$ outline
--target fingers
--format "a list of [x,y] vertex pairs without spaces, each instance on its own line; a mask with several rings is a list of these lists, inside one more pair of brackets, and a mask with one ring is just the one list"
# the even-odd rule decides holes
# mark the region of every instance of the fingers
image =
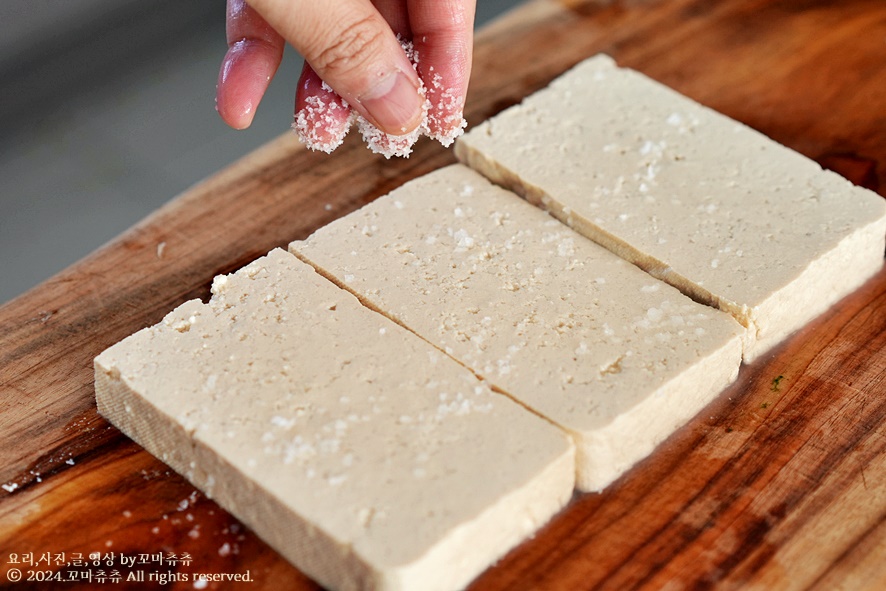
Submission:
[[388,24],[395,34],[400,36],[405,39],[411,39],[411,32],[407,8],[406,4],[406,0],[371,0],[374,6]]
[[342,143],[351,126],[351,116],[350,107],[329,86],[325,84],[309,65],[305,63],[299,82],[296,95],[295,118],[293,126],[302,142],[310,149],[330,153]]
[[251,0],[253,7],[290,43],[302,54],[318,76],[324,80],[358,112],[380,129],[391,134],[400,135],[415,129],[421,121],[423,102],[418,92],[419,80],[390,27],[369,0],[341,0],[334,2],[317,2],[313,0]]
[[431,136],[447,146],[461,133],[465,125],[463,112],[471,70],[473,41],[473,26],[476,4],[476,0],[408,0],[408,12],[414,45],[419,57],[418,71],[427,88],[427,95],[430,102],[428,121]]
[[217,85],[216,108],[225,122],[235,129],[244,129],[251,124],[255,111],[282,59],[284,40],[268,23],[243,0],[228,0],[226,25],[228,49],[221,66]]
[[[429,106],[424,130],[447,146],[460,134],[465,124],[462,114],[470,76],[475,0],[340,0],[336,2],[315,2],[311,0],[249,0],[228,0],[228,49],[219,76],[217,108],[224,120],[235,129],[249,127],[258,105],[280,63],[285,39],[304,55],[308,63],[299,82],[294,128],[311,148],[330,151],[340,144],[350,125],[350,108],[374,126],[393,137],[418,134],[425,102],[419,91],[423,79]],[[412,39],[418,58],[417,74],[393,33]]]

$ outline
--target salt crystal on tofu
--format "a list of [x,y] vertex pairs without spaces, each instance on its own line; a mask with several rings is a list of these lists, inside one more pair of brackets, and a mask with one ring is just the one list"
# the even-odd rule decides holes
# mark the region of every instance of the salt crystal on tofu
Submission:
[[95,361],[98,410],[121,430],[185,476],[245,523],[290,561],[321,584],[334,589],[456,589],[465,586],[473,577],[544,523],[570,499],[574,482],[574,447],[561,431],[491,389],[466,369],[388,319],[363,307],[357,300],[284,251],[276,250],[232,275],[216,278],[208,305],[196,300],[181,305],[156,326],[144,329],[102,353]]
[[596,241],[700,301],[730,312],[746,328],[745,359],[754,359],[860,285],[882,267],[886,232],[886,204],[880,196],[856,186],[757,132],[696,103],[634,71],[617,68],[610,58],[601,55],[582,63],[524,101],[474,128],[456,146],[457,157],[489,178],[517,192]]
[[[577,445],[577,481],[581,490],[600,490],[628,469],[709,402],[736,377],[741,359],[741,328],[729,315],[697,303],[580,235],[542,211],[463,166],[457,165],[424,176],[317,231],[305,241],[292,243],[289,250],[353,292],[368,305],[383,312],[449,354],[501,390],[568,431]],[[376,229],[368,234],[360,230],[367,225]]]

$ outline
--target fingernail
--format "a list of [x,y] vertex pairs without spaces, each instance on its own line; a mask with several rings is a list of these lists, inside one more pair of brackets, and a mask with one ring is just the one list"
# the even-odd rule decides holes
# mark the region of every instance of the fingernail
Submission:
[[412,130],[419,124],[422,112],[422,101],[418,92],[418,88],[403,72],[397,71],[382,79],[371,91],[359,97],[358,101],[366,109],[369,121],[384,132],[395,135],[402,135]]

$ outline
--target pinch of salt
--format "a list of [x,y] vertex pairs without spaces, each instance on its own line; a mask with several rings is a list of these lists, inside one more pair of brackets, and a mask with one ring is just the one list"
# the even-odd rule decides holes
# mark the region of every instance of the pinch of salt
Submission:
[[[313,96],[306,99],[306,105],[296,115],[293,126],[299,137],[310,149],[330,153],[343,143],[352,123],[356,122],[359,131],[368,148],[388,159],[394,156],[407,157],[412,153],[412,148],[422,135],[438,141],[445,147],[449,147],[462,134],[467,125],[463,115],[463,100],[458,97],[453,88],[445,88],[442,83],[442,76],[430,66],[431,84],[428,88],[420,78],[418,93],[423,97],[421,121],[417,128],[407,134],[399,135],[385,133],[363,117],[352,112],[346,122],[338,118],[332,113],[339,107],[337,101],[341,101],[342,108],[349,109],[348,103],[339,97],[327,83],[323,82],[321,88],[329,94],[329,100],[325,101],[319,97]],[[414,69],[418,70],[419,54],[411,41],[398,38]]]

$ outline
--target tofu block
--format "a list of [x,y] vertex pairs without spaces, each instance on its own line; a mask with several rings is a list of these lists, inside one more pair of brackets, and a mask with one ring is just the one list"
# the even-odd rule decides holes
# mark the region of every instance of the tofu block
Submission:
[[403,328],[370,310],[286,252],[278,249],[234,274],[216,278],[208,305],[196,300],[182,304],[157,325],[140,331],[102,353],[95,361],[97,406],[102,415],[237,516],[288,560],[324,586],[333,589],[458,589],[550,518],[572,497],[575,448],[560,430],[494,391],[464,368]]
[[436,346],[515,399],[566,430],[576,442],[577,486],[584,491],[599,491],[641,459],[715,397],[737,374],[741,361],[741,328],[729,315],[697,303],[587,239],[515,195],[496,186],[464,166],[454,165],[412,181],[361,209],[318,230],[304,242],[292,242],[290,250],[336,282],[354,292],[366,305],[382,312]]
[[601,55],[582,63],[524,101],[481,124],[460,139],[455,149],[458,158],[497,183],[513,190],[587,236],[699,301],[731,313],[746,329],[745,361],[759,356],[867,280],[882,267],[886,235],[886,203],[880,196],[858,187],[748,127],[704,107],[634,71],[617,68],[610,58]]

